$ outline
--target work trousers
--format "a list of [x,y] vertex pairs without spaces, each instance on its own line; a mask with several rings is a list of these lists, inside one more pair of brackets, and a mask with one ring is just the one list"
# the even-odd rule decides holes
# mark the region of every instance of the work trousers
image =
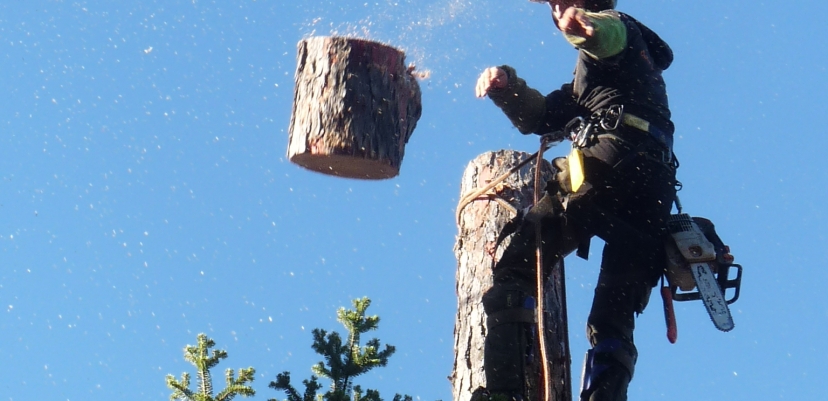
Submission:
[[[484,352],[487,389],[491,392],[504,394],[512,398],[534,397],[526,393],[526,377],[527,358],[536,336],[529,332],[534,327],[528,319],[516,318],[534,302],[536,284],[535,235],[536,224],[541,224],[545,274],[548,278],[552,266],[595,235],[605,241],[599,275],[587,324],[587,338],[593,347],[605,341],[618,343],[626,358],[598,354],[598,361],[611,367],[593,381],[591,394],[585,399],[592,401],[613,401],[626,400],[626,392],[637,354],[633,339],[634,319],[647,305],[652,288],[656,285],[665,268],[664,230],[675,196],[675,170],[662,161],[656,147],[643,150],[639,143],[610,138],[602,139],[595,147],[584,149],[584,169],[587,184],[574,194],[547,193],[542,202],[533,209],[513,236],[493,272],[493,286],[483,295],[483,305],[489,319]],[[556,176],[556,180],[568,180],[568,174],[564,170]],[[561,183],[553,181],[548,188],[559,189]]]

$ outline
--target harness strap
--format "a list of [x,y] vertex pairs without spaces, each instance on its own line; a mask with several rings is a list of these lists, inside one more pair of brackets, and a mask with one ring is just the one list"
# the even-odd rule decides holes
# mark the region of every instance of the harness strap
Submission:
[[629,113],[623,113],[621,121],[623,124],[629,127],[634,128],[649,134],[661,145],[666,148],[667,151],[672,153],[673,145],[672,137],[662,130],[654,125],[650,124],[647,120],[644,119]]
[[487,316],[487,320],[486,324],[488,329],[504,324],[513,323],[524,323],[535,324],[535,309],[517,308],[510,308],[493,313]]
[[660,165],[666,168],[673,168],[674,164],[670,160],[669,153],[664,153],[662,158],[658,158],[652,155],[652,152],[647,152],[650,145],[644,142],[632,149],[613,166],[614,171],[620,169],[633,160],[638,157],[641,156],[656,162]]

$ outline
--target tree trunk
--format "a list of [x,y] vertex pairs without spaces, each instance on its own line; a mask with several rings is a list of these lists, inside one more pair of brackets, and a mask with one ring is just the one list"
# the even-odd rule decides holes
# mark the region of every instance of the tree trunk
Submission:
[[[454,365],[451,377],[454,401],[469,401],[475,388],[487,386],[484,371],[484,343],[487,333],[485,312],[482,303],[482,296],[492,285],[493,256],[500,257],[510,241],[508,237],[492,254],[495,241],[505,224],[514,217],[513,213],[489,196],[482,196],[458,210],[459,232],[454,250],[459,265],[456,275],[456,289],[458,300],[458,308],[454,332]],[[562,261],[544,285],[544,304],[546,332],[543,337],[549,360],[550,400],[571,401],[568,346],[564,308],[562,266]],[[463,175],[461,186],[461,197],[484,186],[530,156],[526,153],[506,150],[481,154],[468,165]],[[511,175],[489,192],[507,201],[518,210],[531,206],[533,199],[535,161],[533,161]],[[535,363],[528,368],[530,394],[541,394],[544,388],[538,379],[541,375],[540,358],[535,358]],[[544,182],[551,178],[552,168],[544,159],[541,166]],[[535,355],[540,355],[539,344],[535,344]],[[538,398],[529,401],[542,401]]]
[[413,68],[406,68],[404,52],[379,43],[354,38],[332,37],[313,37],[299,41],[293,109],[290,123],[288,157],[294,163],[311,170],[327,174],[360,179],[384,179],[398,175],[404,153],[404,147],[411,135],[421,114],[421,95],[418,83],[412,74]]

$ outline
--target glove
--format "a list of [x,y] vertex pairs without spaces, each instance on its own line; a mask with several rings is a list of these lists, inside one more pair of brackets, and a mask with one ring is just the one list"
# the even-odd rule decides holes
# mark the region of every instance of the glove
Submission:
[[558,183],[559,187],[563,193],[572,193],[571,182],[569,172],[568,162],[566,157],[559,157],[552,160],[552,164],[556,170],[555,176],[555,180]]

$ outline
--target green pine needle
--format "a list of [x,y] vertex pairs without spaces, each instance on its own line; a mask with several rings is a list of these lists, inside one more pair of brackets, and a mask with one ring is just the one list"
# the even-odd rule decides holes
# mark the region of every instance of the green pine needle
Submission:
[[255,391],[246,383],[253,383],[255,371],[252,367],[239,370],[238,378],[236,378],[233,369],[226,369],[225,374],[226,388],[213,398],[212,380],[210,370],[214,367],[223,359],[227,358],[227,352],[223,350],[214,350],[210,352],[211,348],[215,346],[215,342],[202,333],[197,336],[197,346],[187,345],[184,349],[184,359],[197,367],[198,388],[195,392],[189,389],[190,377],[189,373],[183,373],[180,381],[176,380],[174,376],[170,375],[165,376],[167,385],[173,391],[170,397],[170,401],[231,401],[237,394],[246,397],[255,395]]
[[[379,339],[373,338],[361,346],[361,335],[378,328],[380,318],[376,316],[366,316],[366,311],[372,302],[368,297],[352,300],[353,309],[340,308],[337,312],[337,319],[344,326],[348,333],[346,340],[336,332],[329,333],[321,328],[312,330],[313,340],[312,349],[325,358],[311,367],[313,374],[310,380],[304,380],[305,392],[300,398],[298,391],[290,384],[290,375],[288,371],[277,375],[276,381],[272,381],[269,386],[274,389],[284,391],[287,396],[287,401],[383,401],[378,391],[370,389],[363,391],[361,387],[353,384],[352,379],[369,371],[374,368],[386,366],[390,357],[395,353],[395,347],[388,345],[382,346]],[[317,392],[323,387],[318,383],[317,378],[329,379],[331,383],[328,391],[321,395]],[[412,401],[411,397],[397,394],[393,401]],[[267,401],[278,401],[272,398]]]

